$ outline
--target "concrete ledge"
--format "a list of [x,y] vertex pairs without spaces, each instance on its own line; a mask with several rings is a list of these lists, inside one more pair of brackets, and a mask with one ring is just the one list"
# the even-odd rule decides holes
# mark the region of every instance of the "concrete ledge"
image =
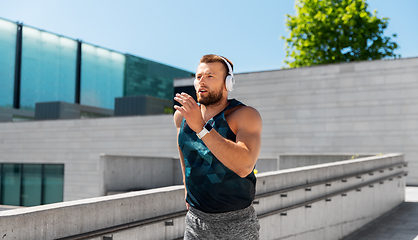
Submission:
[[184,202],[184,186],[173,186],[169,187],[142,191],[73,201],[6,211],[0,212],[0,232],[2,235],[2,239],[57,239],[110,227],[131,222],[186,210]]

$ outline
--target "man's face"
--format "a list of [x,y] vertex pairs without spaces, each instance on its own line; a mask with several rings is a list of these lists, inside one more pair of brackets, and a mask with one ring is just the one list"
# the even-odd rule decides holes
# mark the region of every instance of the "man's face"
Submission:
[[197,70],[196,75],[197,83],[196,88],[196,93],[198,102],[205,106],[214,105],[222,100],[224,93],[226,90],[224,83],[225,77],[225,69],[223,64],[219,62],[215,62],[211,63],[200,63]]

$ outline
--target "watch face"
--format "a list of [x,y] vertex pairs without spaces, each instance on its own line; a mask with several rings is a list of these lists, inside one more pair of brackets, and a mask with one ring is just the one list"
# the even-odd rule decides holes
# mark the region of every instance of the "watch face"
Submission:
[[208,123],[206,125],[205,123],[205,128],[210,132],[211,131],[213,127]]

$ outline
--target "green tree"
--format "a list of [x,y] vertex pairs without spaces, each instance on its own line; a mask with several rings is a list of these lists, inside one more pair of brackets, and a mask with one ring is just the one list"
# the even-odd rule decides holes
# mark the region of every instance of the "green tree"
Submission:
[[[290,68],[297,67],[331,63],[401,57],[393,52],[399,46],[394,42],[392,42],[390,37],[383,36],[383,31],[387,28],[389,18],[384,18],[378,19],[376,9],[373,14],[368,11],[368,5],[365,0],[296,0],[295,6],[296,10],[296,16],[287,15],[286,25],[291,34],[288,38],[281,36],[286,42],[287,59],[284,61]],[[396,37],[396,33],[391,36]]]

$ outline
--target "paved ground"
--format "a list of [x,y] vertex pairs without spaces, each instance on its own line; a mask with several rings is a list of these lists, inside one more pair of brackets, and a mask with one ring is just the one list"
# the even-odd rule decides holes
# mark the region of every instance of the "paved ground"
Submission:
[[395,209],[379,218],[351,235],[344,238],[343,240],[418,240],[418,187],[407,187],[406,189],[405,202]]

